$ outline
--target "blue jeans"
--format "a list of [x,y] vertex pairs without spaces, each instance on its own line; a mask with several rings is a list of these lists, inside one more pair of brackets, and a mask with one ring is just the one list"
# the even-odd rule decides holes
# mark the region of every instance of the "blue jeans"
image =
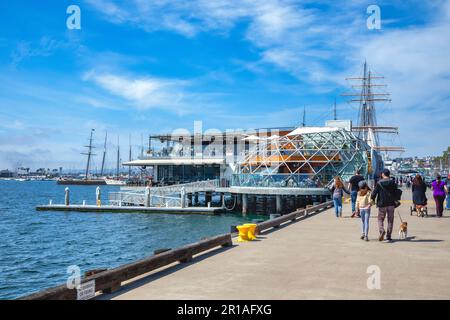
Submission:
[[334,207],[335,209],[336,217],[339,217],[342,213],[342,198],[333,198]]
[[369,226],[370,213],[371,209],[369,208],[367,209],[360,209],[360,213],[362,222],[362,234],[366,236],[368,236]]
[[448,210],[450,210],[450,194],[447,195],[446,208]]
[[358,191],[351,191],[351,203],[352,213],[354,213],[356,209],[356,202]]

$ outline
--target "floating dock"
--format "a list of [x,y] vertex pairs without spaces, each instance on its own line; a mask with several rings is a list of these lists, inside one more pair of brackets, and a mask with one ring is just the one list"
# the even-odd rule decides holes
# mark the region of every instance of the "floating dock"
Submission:
[[53,204],[36,206],[36,211],[61,211],[84,212],[99,212],[122,213],[141,213],[156,214],[160,213],[171,214],[191,214],[214,215],[222,213],[226,210],[221,207],[188,207],[184,208],[178,207],[155,207],[133,206],[119,206],[105,205],[101,206],[91,205],[75,205]]

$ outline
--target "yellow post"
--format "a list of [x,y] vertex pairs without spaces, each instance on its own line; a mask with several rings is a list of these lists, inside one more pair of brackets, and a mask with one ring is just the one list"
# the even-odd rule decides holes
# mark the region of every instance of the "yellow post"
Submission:
[[235,227],[238,229],[239,233],[238,238],[238,242],[244,242],[249,241],[248,234],[249,227],[244,225],[243,225]]
[[256,239],[256,235],[255,233],[257,225],[255,224],[245,224],[243,225],[248,227],[247,237],[248,235],[249,240],[254,240]]

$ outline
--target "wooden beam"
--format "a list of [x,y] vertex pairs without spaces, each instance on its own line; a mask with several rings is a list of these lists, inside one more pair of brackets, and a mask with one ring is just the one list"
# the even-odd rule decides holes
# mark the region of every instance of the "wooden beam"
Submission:
[[296,220],[301,217],[306,216],[312,213],[327,209],[333,206],[333,202],[329,201],[321,204],[304,209],[301,209],[285,215],[280,216],[280,217],[262,222],[257,225],[257,233],[260,233],[265,230],[272,228],[277,228],[281,225],[285,223],[290,221],[292,222]]

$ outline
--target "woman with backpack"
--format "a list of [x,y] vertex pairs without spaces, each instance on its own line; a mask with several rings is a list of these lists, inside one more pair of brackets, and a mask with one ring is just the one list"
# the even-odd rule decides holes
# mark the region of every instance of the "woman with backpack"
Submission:
[[436,211],[437,217],[442,217],[444,208],[444,202],[446,195],[447,191],[448,193],[447,187],[439,174],[436,175],[436,180],[432,182],[431,186],[433,191],[433,195],[436,205]]
[[342,217],[342,200],[343,194],[344,192],[348,194],[350,194],[350,192],[346,189],[342,180],[339,176],[336,176],[330,188],[330,190],[332,194],[333,201],[335,209],[336,217]]

